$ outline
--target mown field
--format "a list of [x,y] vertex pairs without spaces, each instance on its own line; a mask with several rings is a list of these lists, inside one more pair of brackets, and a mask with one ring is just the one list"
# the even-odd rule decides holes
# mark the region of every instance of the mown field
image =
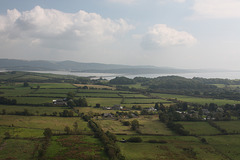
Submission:
[[177,98],[176,99],[184,102],[195,103],[199,104],[204,105],[207,103],[207,104],[214,103],[218,105],[231,104],[236,104],[240,103],[240,101],[231,100],[223,99],[217,99],[207,98],[203,98],[188,96],[181,95],[167,94],[152,93],[151,95],[156,96],[162,98],[169,99],[173,99]]

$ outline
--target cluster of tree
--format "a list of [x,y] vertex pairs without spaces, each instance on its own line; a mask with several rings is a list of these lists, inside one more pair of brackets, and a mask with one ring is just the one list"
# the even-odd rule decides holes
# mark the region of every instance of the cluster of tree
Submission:
[[59,116],[62,117],[73,117],[74,115],[73,111],[69,110],[71,111],[67,110],[63,110],[63,112],[59,112]]
[[110,84],[119,85],[133,84],[137,83],[132,79],[127,78],[125,77],[117,77],[109,81]]
[[4,97],[0,97],[0,104],[9,105],[16,105],[17,104],[17,100],[15,99],[9,99]]
[[76,120],[73,125],[73,130],[71,130],[69,126],[65,126],[64,131],[65,131],[67,135],[72,134],[80,134],[81,133],[79,129],[78,128],[78,124]]
[[51,129],[49,128],[45,128],[43,133],[44,137],[43,141],[38,151],[38,159],[45,159],[45,155],[49,144],[50,142],[50,140],[53,134]]
[[213,89],[218,88],[215,86],[202,83],[199,82],[192,79],[182,78],[184,77],[172,76],[165,76],[167,77],[162,77],[154,78],[149,81],[142,84],[142,85],[149,86],[149,88],[156,90],[157,89],[192,89],[190,90],[197,89]]
[[194,77],[193,80],[195,80],[205,84],[217,84],[232,85],[240,85],[240,80],[234,80],[226,79],[214,78],[210,78],[208,79],[204,78]]
[[169,128],[176,133],[180,135],[186,136],[190,134],[188,130],[187,132],[182,125],[178,123],[175,123],[171,121],[170,120],[167,124],[168,129]]
[[106,133],[102,130],[98,124],[92,120],[90,120],[88,121],[89,125],[95,134],[96,137],[99,137],[102,142],[104,146],[105,151],[108,155],[111,160],[116,160],[116,159],[120,160],[124,160],[125,158],[120,152],[120,150],[116,143],[117,139],[115,135],[114,134],[110,132],[106,132]]

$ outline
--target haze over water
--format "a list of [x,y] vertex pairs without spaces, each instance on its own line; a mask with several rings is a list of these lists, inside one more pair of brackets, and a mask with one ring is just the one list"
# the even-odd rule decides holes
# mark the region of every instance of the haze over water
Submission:
[[212,78],[231,79],[240,79],[240,72],[217,72],[199,73],[188,73],[170,74],[138,74],[134,75],[126,74],[120,74],[102,73],[96,73],[78,72],[59,71],[35,71],[33,72],[44,73],[48,73],[66,75],[73,75],[83,77],[93,77],[97,79],[101,77],[109,80],[114,78],[118,76],[124,76],[130,78],[138,77],[142,77],[155,78],[161,76],[170,76],[172,75],[179,76],[187,78],[199,77],[204,78]]

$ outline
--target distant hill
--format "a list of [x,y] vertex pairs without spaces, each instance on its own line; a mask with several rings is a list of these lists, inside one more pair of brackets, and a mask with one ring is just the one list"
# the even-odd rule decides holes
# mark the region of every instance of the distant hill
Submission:
[[140,66],[120,65],[112,64],[90,63],[83,63],[71,61],[49,61],[39,60],[35,61],[35,60],[30,61],[26,60],[4,59],[0,59],[0,69],[2,70],[19,71],[60,71],[81,72],[102,73],[130,74],[166,74],[183,73],[187,73],[196,72],[196,70],[177,69],[173,68],[164,67],[146,66]]

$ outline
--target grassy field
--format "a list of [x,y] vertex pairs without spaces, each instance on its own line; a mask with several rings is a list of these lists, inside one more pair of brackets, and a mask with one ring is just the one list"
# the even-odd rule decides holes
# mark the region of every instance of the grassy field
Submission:
[[60,89],[64,88],[67,89],[71,89],[78,88],[74,85],[69,83],[30,83],[29,85],[34,88],[38,88],[36,87],[40,86],[40,88],[53,89],[59,88]]
[[171,98],[175,98],[182,101],[186,102],[202,104],[203,105],[207,103],[210,104],[210,103],[214,103],[218,105],[231,104],[236,104],[240,103],[240,101],[231,100],[223,99],[216,99],[206,98],[202,98],[187,96],[181,95],[169,94],[165,94],[153,93],[150,95],[157,96],[163,98],[167,98],[165,99]]
[[13,125],[17,127],[23,127],[33,129],[41,129],[50,128],[53,130],[63,131],[65,127],[65,126],[69,126],[72,130],[74,122],[77,122],[80,130],[90,131],[90,129],[88,127],[87,122],[85,122],[78,117],[73,117],[75,118],[69,117],[54,117],[34,116],[24,116],[6,115],[0,115],[0,125],[9,126]]
[[[168,160],[178,159],[187,160],[197,159],[202,160],[225,160],[226,158],[220,154],[215,149],[215,148],[210,145],[204,144],[201,143],[198,138],[188,136],[181,137],[183,136],[137,136],[142,138],[144,142],[138,143],[128,143],[130,142],[124,143],[118,142],[118,144],[122,152],[122,153],[126,158],[127,159],[134,160],[138,159],[139,160],[159,160],[157,159]],[[151,143],[147,142],[150,140],[164,141],[167,143]],[[129,136],[120,135],[122,136],[117,136],[120,141],[122,138],[127,139],[133,136]]]
[[210,145],[214,147],[218,153],[222,154],[225,159],[236,160],[240,159],[239,149],[240,147],[240,135],[222,135],[220,136],[208,136],[204,137]]
[[108,106],[113,107],[111,106],[117,105],[121,103],[122,98],[87,98],[88,105],[93,106],[95,106],[97,104],[101,104],[101,106]]
[[[4,110],[6,111],[6,114],[11,114],[17,112],[15,111],[19,112],[23,112],[25,109],[28,110],[29,113],[36,115],[41,115],[47,113],[45,114],[50,115],[54,112],[57,112],[58,113],[57,115],[59,116],[59,112],[63,112],[63,110],[68,110],[68,111],[72,110],[67,107],[39,107],[23,106],[6,105],[0,105],[0,113],[1,113],[3,109]],[[74,116],[77,116],[77,114],[74,114]]]
[[119,94],[123,97],[128,98],[146,98],[148,97],[142,94]]
[[240,133],[240,121],[216,121],[213,123],[216,123],[220,128],[224,129],[229,133]]
[[52,100],[55,98],[41,97],[12,97],[9,99],[15,99],[17,100],[17,104],[33,104],[33,105],[37,104],[52,103]]
[[79,87],[85,87],[85,86],[89,88],[100,89],[104,89],[115,90],[116,88],[104,85],[95,85],[81,84],[74,84],[74,86]]
[[4,133],[9,132],[9,134],[10,134],[12,138],[36,138],[43,137],[43,129],[39,129],[23,128],[18,127],[4,126],[0,126],[0,137],[3,138],[5,137]]
[[170,135],[174,135],[174,133],[167,128],[165,124],[159,121],[158,115],[153,115],[155,116],[141,116],[138,118],[136,119],[139,121],[140,127],[140,129],[139,127],[141,133],[144,134],[153,134]]
[[197,135],[209,135],[220,134],[220,131],[215,128],[214,128],[211,126],[206,122],[176,122],[180,124],[184,127],[184,129],[190,132],[190,134]]
[[82,136],[77,135],[74,135],[70,136],[56,136],[52,137],[52,140],[47,150],[46,155],[47,159],[55,159],[59,160],[74,159],[95,159],[106,160],[108,159],[104,152],[104,149],[99,139],[94,138],[91,136],[86,136],[80,135]]
[[78,90],[76,89],[71,88],[69,89],[49,89],[51,88],[45,89],[40,89],[42,88],[39,89],[35,91],[34,92],[34,93],[41,94],[67,94],[69,92],[75,92]]
[[136,99],[138,98],[134,99],[126,98],[125,100],[124,98],[124,103],[129,104],[148,104],[163,103],[171,103],[169,101],[160,99]]
[[86,113],[84,114],[91,113],[100,113],[98,114],[107,113],[115,113],[118,111],[116,110],[104,110],[100,108],[86,107],[74,107],[77,111],[78,109],[80,113]]
[[104,131],[109,131],[116,134],[136,134],[136,132],[132,130],[131,130],[130,126],[123,126],[122,122],[121,122],[118,120],[100,120],[98,121],[97,121],[100,125]]
[[16,160],[20,159],[24,160],[31,159],[35,159],[32,157],[36,156],[37,153],[34,152],[35,148],[36,148],[37,142],[33,141],[34,140],[18,139],[8,139],[6,140],[5,140],[1,147],[0,152],[0,159],[3,160]]
[[100,93],[78,93],[77,92],[76,97],[104,97],[102,98],[107,97],[112,98],[110,97],[115,98],[121,98],[118,94],[114,93],[107,94],[103,92],[104,93],[98,92]]

